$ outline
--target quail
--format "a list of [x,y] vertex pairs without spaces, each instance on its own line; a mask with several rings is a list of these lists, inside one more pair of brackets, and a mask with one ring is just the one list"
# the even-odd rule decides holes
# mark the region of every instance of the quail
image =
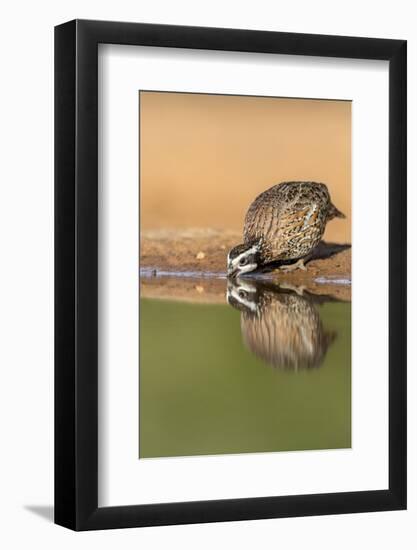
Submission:
[[247,212],[244,223],[243,236],[244,242],[231,249],[227,259],[228,276],[237,276],[256,270],[273,262],[282,261],[282,269],[291,270],[299,268],[306,269],[304,264],[320,241],[324,232],[327,222],[336,217],[345,219],[345,215],[332,204],[327,186],[323,183],[304,181],[293,181],[280,183],[263,192],[254,199]]

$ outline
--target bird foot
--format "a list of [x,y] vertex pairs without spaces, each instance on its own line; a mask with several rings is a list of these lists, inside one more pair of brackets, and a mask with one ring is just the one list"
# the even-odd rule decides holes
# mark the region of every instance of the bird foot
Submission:
[[304,259],[299,259],[296,263],[288,265],[281,265],[279,269],[286,272],[290,272],[295,270],[300,269],[307,272],[307,268],[304,263]]

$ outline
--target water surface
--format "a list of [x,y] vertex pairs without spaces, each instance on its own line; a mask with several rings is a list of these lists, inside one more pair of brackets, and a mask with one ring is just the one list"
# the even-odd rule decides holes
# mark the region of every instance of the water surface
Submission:
[[238,453],[346,448],[351,446],[351,303],[337,301],[330,297],[320,297],[246,280],[232,283],[224,281],[224,295],[215,303],[196,302],[174,299],[169,296],[157,299],[142,297],[140,305],[140,414],[139,453],[140,458]]

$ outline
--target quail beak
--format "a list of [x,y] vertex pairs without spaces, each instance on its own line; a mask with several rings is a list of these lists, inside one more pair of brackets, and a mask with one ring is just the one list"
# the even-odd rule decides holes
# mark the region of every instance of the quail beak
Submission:
[[231,263],[228,266],[228,274],[227,272],[228,277],[233,278],[235,278],[237,275],[239,271],[239,270],[236,266],[235,269]]

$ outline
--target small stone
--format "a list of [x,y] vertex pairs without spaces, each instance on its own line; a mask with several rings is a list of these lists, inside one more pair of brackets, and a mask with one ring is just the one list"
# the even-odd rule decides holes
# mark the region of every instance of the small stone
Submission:
[[203,287],[199,285],[198,284],[195,288],[197,292],[201,294],[202,293],[204,292],[204,287]]
[[205,253],[201,251],[196,255],[196,259],[200,260],[205,258]]
[[222,250],[226,250],[226,246],[225,245],[221,245],[220,248]]

